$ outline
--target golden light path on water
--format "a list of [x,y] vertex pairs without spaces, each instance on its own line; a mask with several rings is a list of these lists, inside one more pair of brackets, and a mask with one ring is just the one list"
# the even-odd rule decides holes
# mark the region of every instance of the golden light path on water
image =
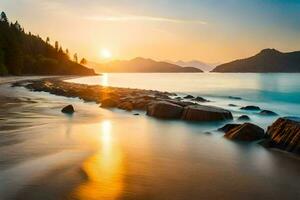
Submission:
[[112,128],[111,121],[107,120],[100,123],[99,132],[99,151],[90,157],[83,163],[82,170],[86,173],[87,179],[84,183],[78,186],[74,191],[73,195],[76,199],[85,200],[116,199],[120,196],[123,189],[123,179],[122,175],[124,170],[123,167],[123,162],[122,153],[120,149],[113,139],[112,134]]
[[108,80],[108,74],[107,73],[103,73],[101,77],[101,84],[100,85],[104,86],[108,86],[109,85]]

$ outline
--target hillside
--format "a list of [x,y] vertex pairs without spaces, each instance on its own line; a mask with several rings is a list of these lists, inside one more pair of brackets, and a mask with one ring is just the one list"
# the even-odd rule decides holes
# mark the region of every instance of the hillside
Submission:
[[2,12],[0,18],[0,75],[95,75],[94,70],[85,67],[77,63],[78,59],[76,53],[74,56],[76,62],[74,62],[69,59],[68,50],[63,50],[56,41],[54,47],[50,45],[50,40],[48,37],[45,42],[41,38],[30,33],[26,33],[18,22],[10,23],[4,12]]
[[90,63],[90,67],[91,66],[98,72],[155,72],[166,73],[170,72],[174,73],[185,72],[203,72],[203,71],[197,68],[191,67],[183,67],[173,64],[166,62],[158,62],[151,59],[147,59],[139,57],[131,60],[122,60],[112,61],[104,64]]
[[256,55],[245,59],[238,60],[217,66],[217,67],[211,71],[214,72],[255,72],[259,73],[270,72],[300,72],[300,51],[293,52],[287,53],[283,53],[277,50],[273,49],[265,49]]

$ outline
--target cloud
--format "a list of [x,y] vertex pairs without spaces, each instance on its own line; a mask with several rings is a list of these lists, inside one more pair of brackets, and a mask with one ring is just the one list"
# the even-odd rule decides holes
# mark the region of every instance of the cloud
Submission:
[[207,24],[207,22],[199,20],[178,19],[172,18],[158,17],[146,16],[127,15],[125,16],[88,16],[84,18],[88,20],[99,21],[113,21],[118,22],[137,21],[142,21],[157,22],[176,23],[189,23],[205,25]]

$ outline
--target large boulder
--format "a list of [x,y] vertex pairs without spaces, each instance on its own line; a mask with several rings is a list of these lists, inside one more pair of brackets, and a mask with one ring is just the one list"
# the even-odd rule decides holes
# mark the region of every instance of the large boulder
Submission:
[[231,112],[227,110],[220,108],[211,106],[197,105],[191,105],[185,107],[182,115],[182,119],[192,121],[214,121],[229,120],[233,118]]
[[111,98],[104,98],[106,99],[102,99],[101,102],[101,107],[106,108],[111,108],[116,107],[118,103],[115,99]]
[[249,141],[253,141],[263,139],[265,135],[264,130],[260,127],[256,125],[249,123],[245,123],[241,125],[226,132],[225,137],[226,137],[233,140]]
[[268,146],[278,148],[283,150],[300,154],[300,118],[292,117],[287,117],[285,118],[280,118],[275,121],[272,125],[268,127],[267,134],[269,138]]
[[67,114],[73,114],[75,111],[73,106],[71,105],[67,105],[69,106],[66,106],[60,111]]
[[225,132],[225,133],[231,130],[232,129],[236,128],[237,127],[241,125],[239,124],[227,124],[222,127],[218,129],[218,131]]
[[179,105],[175,104],[165,101],[156,101],[158,102],[154,102],[148,105],[147,110],[147,115],[152,116],[157,118],[170,119],[179,119],[181,116],[183,111],[183,107]]

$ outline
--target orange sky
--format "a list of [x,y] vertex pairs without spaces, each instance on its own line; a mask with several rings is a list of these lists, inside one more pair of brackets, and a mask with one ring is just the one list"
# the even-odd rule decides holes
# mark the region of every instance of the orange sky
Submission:
[[138,56],[162,60],[187,60],[196,59],[208,62],[224,62],[239,58],[247,57],[256,53],[264,48],[276,48],[282,51],[300,50],[300,43],[299,39],[300,27],[296,22],[295,17],[300,17],[298,10],[300,3],[285,4],[278,0],[276,4],[268,0],[263,3],[257,0],[245,3],[238,3],[232,0],[228,0],[227,4],[222,5],[214,0],[201,2],[193,0],[181,1],[177,0],[171,1],[155,1],[143,0],[137,1],[129,0],[111,1],[95,0],[85,1],[79,0],[75,2],[68,0],[63,1],[55,0],[50,1],[44,0],[1,0],[0,6],[7,14],[10,19],[19,21],[26,29],[45,38],[49,36],[53,44],[56,39],[66,48],[67,46],[72,53],[76,52],[82,57],[99,62],[103,60],[100,55],[101,49],[105,48],[110,51],[114,59],[130,59]]

